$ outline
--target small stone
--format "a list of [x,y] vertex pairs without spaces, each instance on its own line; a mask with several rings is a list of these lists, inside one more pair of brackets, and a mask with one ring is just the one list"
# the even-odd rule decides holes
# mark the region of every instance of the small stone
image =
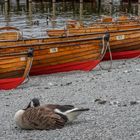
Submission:
[[112,101],[111,100],[110,105],[118,105],[120,103],[117,101]]
[[98,98],[93,101],[96,102],[101,101],[102,100]]
[[54,84],[50,82],[49,81],[48,85],[53,86]]
[[130,101],[130,105],[135,105],[139,103],[136,101]]
[[125,107],[128,105],[126,104],[124,104],[121,106]]
[[131,132],[130,136],[134,136],[136,134],[132,133]]
[[108,101],[104,100],[100,100],[102,101],[98,101],[98,104],[104,104]]
[[62,84],[60,84],[60,86],[65,86]]
[[72,84],[72,82],[71,82],[67,83],[65,84],[68,85]]
[[44,89],[51,89],[49,87],[45,87]]
[[83,88],[79,88],[78,91],[81,91],[82,89]]
[[136,69],[137,72],[140,72],[140,69]]

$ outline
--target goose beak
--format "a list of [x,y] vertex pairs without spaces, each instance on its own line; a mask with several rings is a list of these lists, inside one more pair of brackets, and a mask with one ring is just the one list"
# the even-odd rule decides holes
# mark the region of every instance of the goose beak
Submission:
[[22,110],[26,110],[31,107],[31,102],[29,102],[28,106]]

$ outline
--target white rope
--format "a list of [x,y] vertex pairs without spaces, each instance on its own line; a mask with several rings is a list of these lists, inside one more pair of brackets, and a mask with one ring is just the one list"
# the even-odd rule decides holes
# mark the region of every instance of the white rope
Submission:
[[26,78],[24,81],[21,85],[23,85],[29,82],[30,78],[28,74]]
[[107,49],[107,44],[105,47],[105,36],[104,34],[102,41],[102,47],[101,54],[103,54],[101,58],[99,59],[102,60],[106,53]]
[[103,45],[101,52],[101,54],[103,54],[105,49],[105,36],[104,34],[102,41],[102,47]]
[[[109,42],[107,42],[106,47],[104,46],[105,44],[104,40],[105,36],[103,36],[103,41],[102,39],[103,45],[103,47],[102,51],[103,51],[105,47],[106,51],[105,49],[104,54],[102,56],[101,61],[105,55],[105,54],[108,48],[110,60],[110,67],[106,69],[102,67],[100,63],[99,64],[101,68],[101,69],[106,70],[110,70],[112,67],[112,60],[113,62],[112,54]],[[134,60],[140,58],[140,55],[137,56],[129,59],[130,60]]]
[[[103,48],[102,50],[101,53],[103,53],[102,57],[101,57],[101,61],[104,57],[107,51],[108,48],[108,51],[109,51],[109,56],[110,56],[110,67],[109,68],[103,68],[99,62],[99,65],[101,67],[101,69],[103,69],[103,70],[110,70],[112,68],[112,60],[114,60],[112,59],[112,53],[111,52],[110,44],[109,41],[107,41],[105,46],[105,35],[103,36],[102,43],[103,43]],[[103,51],[103,50],[105,50]],[[104,53],[103,52],[104,52]]]
[[[28,71],[26,78],[22,84],[22,85],[28,83],[30,79],[29,75],[32,66],[33,60],[32,61],[30,65],[29,71]],[[33,58],[32,58],[33,59]]]

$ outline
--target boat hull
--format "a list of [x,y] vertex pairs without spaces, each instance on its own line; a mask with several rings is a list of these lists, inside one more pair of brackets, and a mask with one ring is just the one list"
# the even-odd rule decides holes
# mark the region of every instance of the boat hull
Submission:
[[17,87],[21,84],[22,84],[25,79],[26,78],[21,77],[19,78],[10,78],[0,79],[0,90],[6,90],[13,89]]
[[[33,47],[34,49],[34,58],[30,74],[32,75],[47,74],[59,72],[63,72],[77,70],[81,70],[88,71],[94,68],[101,60],[105,52],[106,42],[106,37],[109,37],[109,35],[105,34],[104,38],[103,35],[99,37],[83,37],[82,39],[78,37],[73,37],[71,40],[68,36],[68,38],[61,39],[64,41],[59,40],[55,42],[50,42],[46,43],[45,41],[49,40],[44,38],[44,42],[37,43],[37,42],[33,44],[27,44],[12,46],[3,47],[0,51],[0,53],[8,52],[9,53],[13,51],[15,52],[26,51],[29,47]],[[102,43],[105,42],[104,44]]]
[[31,49],[29,49],[28,52],[24,52],[18,53],[0,54],[0,90],[7,90],[16,88],[18,86],[23,83],[23,82],[28,75],[32,64],[33,58],[33,50]]
[[[119,52],[115,52],[111,53],[112,57],[113,60],[122,59],[126,59],[133,58],[137,57],[140,58],[140,50],[133,50],[131,51],[127,51]],[[104,60],[110,60],[111,59],[110,56],[109,52],[107,53],[106,54],[103,59]]]
[[45,66],[47,65],[41,66],[43,65],[39,66],[33,66],[31,70],[30,75],[34,75],[49,74],[61,72],[65,72],[77,70],[89,71],[96,67],[100,62],[100,60],[89,60],[91,61],[77,62],[73,62],[62,64],[60,64],[52,66]]

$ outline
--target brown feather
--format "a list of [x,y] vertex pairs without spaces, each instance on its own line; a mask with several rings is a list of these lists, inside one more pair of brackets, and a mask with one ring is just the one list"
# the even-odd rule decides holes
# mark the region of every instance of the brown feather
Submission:
[[60,115],[54,113],[51,109],[45,107],[41,107],[41,106],[39,107],[32,107],[27,109],[24,113],[22,117],[22,121],[26,128],[27,126],[27,129],[44,129],[48,130],[51,129],[55,129],[64,127],[65,123],[65,120],[59,116]]

